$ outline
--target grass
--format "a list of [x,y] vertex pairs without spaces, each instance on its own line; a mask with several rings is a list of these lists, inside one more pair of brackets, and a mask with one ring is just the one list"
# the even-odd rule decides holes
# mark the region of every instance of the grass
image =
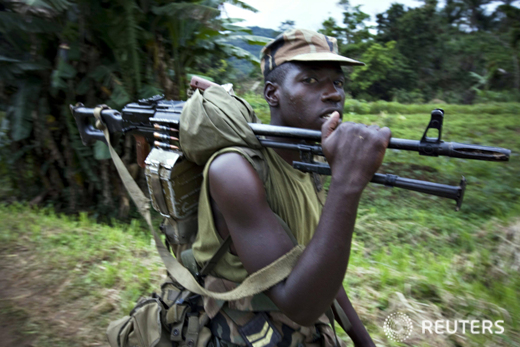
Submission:
[[[463,174],[469,182],[461,212],[453,212],[454,202],[435,197],[372,185],[367,188],[361,201],[355,238],[356,245],[345,284],[354,299],[369,318],[366,322],[373,330],[380,331],[381,322],[391,311],[400,310],[410,315],[416,324],[425,319],[434,321],[438,319],[476,319],[505,320],[506,335],[460,335],[428,337],[417,334],[407,342],[419,346],[455,346],[459,345],[480,346],[485,344],[514,346],[520,335],[518,324],[520,320],[520,276],[512,265],[519,254],[520,187],[518,154],[520,150],[520,121],[517,114],[510,113],[510,109],[517,109],[520,104],[514,104],[511,108],[505,107],[502,114],[490,106],[481,108],[493,113],[470,113],[479,107],[445,106],[446,115],[444,123],[443,140],[510,148],[514,152],[509,163],[494,163],[438,157],[422,157],[410,152],[389,150],[380,171],[417,179],[456,185]],[[345,114],[346,120],[367,124],[377,124],[390,127],[394,137],[420,139],[429,120],[429,111],[422,114],[391,115],[381,112],[375,115]],[[516,243],[512,249],[506,246],[514,239]],[[410,109],[413,105],[404,105],[403,110]]]
[[[504,147],[514,151],[509,163],[482,162],[441,157],[423,157],[411,152],[388,150],[380,172],[453,185],[464,175],[469,182],[461,212],[454,212],[454,201],[402,190],[369,185],[365,191],[359,209],[351,259],[344,285],[362,320],[379,346],[519,346],[520,336],[520,183],[519,172],[520,134],[519,104],[443,105],[445,112],[443,140]],[[77,316],[90,330],[90,336],[102,336],[108,321],[126,314],[140,295],[157,289],[162,268],[148,237],[136,222],[129,226],[117,225],[111,227],[94,224],[84,213],[77,218],[55,215],[49,210],[34,210],[22,205],[0,206],[0,242],[3,255],[21,261],[28,256],[41,260],[21,266],[21,274],[37,274],[46,288],[62,288],[54,304],[66,311],[72,301],[78,306],[69,310],[86,312]],[[347,101],[344,120],[390,127],[394,137],[420,139],[429,121],[429,112],[439,105],[403,105],[383,102],[367,103]],[[424,335],[420,333],[420,321],[441,319],[458,320],[505,320],[503,335],[474,335],[458,333],[453,335]],[[397,311],[407,313],[414,323],[414,332],[405,345],[388,340],[383,331],[383,322],[388,315]],[[268,107],[262,99],[253,95],[245,95],[261,119],[268,123]],[[59,341],[54,335],[38,334],[41,346]],[[38,327],[36,319],[30,318],[32,332],[51,331],[58,328]]]

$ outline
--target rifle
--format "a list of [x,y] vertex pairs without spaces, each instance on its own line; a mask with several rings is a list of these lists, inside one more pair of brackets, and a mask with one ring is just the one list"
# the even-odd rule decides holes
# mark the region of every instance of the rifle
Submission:
[[[101,128],[106,127],[111,135],[111,142],[115,143],[119,134],[133,134],[136,140],[137,154],[137,162],[142,167],[146,166],[145,161],[152,147],[182,155],[182,148],[179,148],[179,138],[171,135],[178,132],[184,101],[165,100],[163,96],[158,95],[150,98],[127,104],[121,111],[105,109],[100,112],[101,122],[97,121],[95,127],[91,122],[94,118],[94,109],[85,107],[82,103],[69,107],[76,121],[83,144],[92,145],[96,141],[107,142]],[[431,112],[431,119],[420,141],[405,139],[391,138],[388,148],[412,151],[428,156],[445,156],[468,159],[491,161],[508,161],[511,153],[510,149],[441,141],[444,110],[436,109]],[[293,161],[293,167],[302,171],[325,175],[332,174],[329,165],[314,161],[314,156],[325,156],[320,145],[321,131],[288,127],[249,123],[249,125],[263,146],[295,150],[300,151],[301,161]],[[456,212],[461,207],[467,182],[463,176],[458,186],[454,186],[400,177],[396,175],[376,173],[370,182],[392,187],[396,187],[452,199],[456,202]],[[194,76],[190,84],[191,88],[204,90],[216,84]],[[289,143],[267,140],[263,136],[299,139],[303,143]],[[437,137],[427,137],[429,130],[437,131]]]

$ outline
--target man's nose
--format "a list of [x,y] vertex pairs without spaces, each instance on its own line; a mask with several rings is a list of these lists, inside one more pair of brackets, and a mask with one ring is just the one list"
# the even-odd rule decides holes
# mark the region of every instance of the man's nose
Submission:
[[329,82],[331,83],[327,83],[322,94],[322,101],[327,101],[340,102],[342,99],[342,91],[341,87],[337,87],[334,83],[335,82]]

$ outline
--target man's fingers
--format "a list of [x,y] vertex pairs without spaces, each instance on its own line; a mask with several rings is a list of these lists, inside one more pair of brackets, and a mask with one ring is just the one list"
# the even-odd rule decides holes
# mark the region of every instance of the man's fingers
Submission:
[[386,139],[386,145],[387,147],[390,141],[391,135],[392,137],[391,131],[388,127],[384,127],[384,128],[379,129],[379,133]]
[[330,136],[333,131],[338,127],[341,122],[339,112],[335,111],[331,115],[329,119],[322,125],[322,139],[324,139]]

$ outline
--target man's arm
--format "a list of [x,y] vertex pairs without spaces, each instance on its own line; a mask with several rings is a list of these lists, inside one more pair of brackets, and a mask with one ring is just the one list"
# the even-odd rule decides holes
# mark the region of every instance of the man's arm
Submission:
[[[356,124],[342,124],[338,126],[340,115],[335,115],[324,124],[322,146],[332,169],[332,179],[328,197],[315,234],[287,279],[270,289],[267,294],[282,311],[295,322],[304,326],[312,325],[329,306],[339,291],[347,268],[354,225],[359,201],[362,191],[381,163],[390,135],[390,130],[370,128]],[[263,184],[251,165],[238,154],[230,153],[219,156],[211,165],[209,172],[210,191],[213,201],[213,208],[223,220],[215,222],[222,236],[231,235],[235,251],[250,274],[259,270],[287,253],[294,246],[268,206]]]

